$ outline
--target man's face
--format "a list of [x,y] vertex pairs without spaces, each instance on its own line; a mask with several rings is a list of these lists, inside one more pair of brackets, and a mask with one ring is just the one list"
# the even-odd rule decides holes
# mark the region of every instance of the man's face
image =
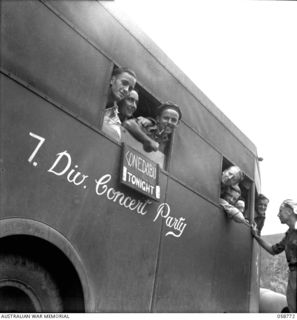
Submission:
[[235,204],[240,196],[240,195],[236,190],[230,189],[227,191],[226,192],[224,196],[224,199],[228,202],[233,205],[235,205]]
[[289,209],[291,208],[285,206],[281,206],[279,210],[279,212],[278,216],[280,220],[280,221],[282,224],[286,224],[289,220],[289,218],[292,213],[292,209]]
[[139,98],[137,92],[134,90],[133,89],[125,99],[124,98],[123,105],[120,111],[123,115],[124,116],[128,118],[131,118],[133,114],[137,109],[137,106]]
[[240,178],[240,170],[238,167],[234,166],[231,167],[223,171],[222,176],[222,183],[227,186],[237,184]]
[[177,126],[179,122],[179,115],[177,111],[173,109],[168,108],[163,111],[162,114],[157,117],[157,120],[161,128],[165,130],[165,133],[170,134],[173,132],[173,131]]
[[259,200],[257,204],[257,213],[262,216],[265,216],[266,208],[267,210],[268,201],[266,200]]
[[115,101],[119,101],[126,97],[130,91],[134,88],[136,83],[136,79],[133,76],[126,72],[124,72],[120,74],[112,77],[111,82],[111,90],[114,97]]

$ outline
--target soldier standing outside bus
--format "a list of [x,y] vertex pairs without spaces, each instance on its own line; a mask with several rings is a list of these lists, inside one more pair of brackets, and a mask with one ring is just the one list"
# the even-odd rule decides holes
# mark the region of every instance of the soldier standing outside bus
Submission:
[[253,236],[262,248],[272,255],[280,254],[281,252],[285,251],[287,262],[288,262],[289,272],[286,295],[287,299],[288,307],[290,312],[297,312],[296,303],[296,293],[297,285],[296,287],[297,277],[297,203],[290,199],[288,199],[283,201],[280,207],[278,215],[279,219],[282,224],[287,224],[289,228],[280,242],[273,245],[270,244],[263,239],[261,237],[255,224],[254,223],[251,229],[251,232]]

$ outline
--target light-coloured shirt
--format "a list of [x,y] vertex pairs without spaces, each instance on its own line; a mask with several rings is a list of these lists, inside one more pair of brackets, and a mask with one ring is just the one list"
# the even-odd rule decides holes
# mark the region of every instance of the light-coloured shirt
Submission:
[[121,138],[121,121],[118,115],[119,113],[117,104],[116,103],[111,107],[106,109],[105,112],[103,122],[102,130],[110,136],[114,138],[119,141]]
[[232,219],[237,222],[240,223],[248,224],[248,222],[244,217],[240,210],[234,206],[232,205],[224,199],[222,198],[219,199],[219,204],[220,204],[226,214],[228,218]]

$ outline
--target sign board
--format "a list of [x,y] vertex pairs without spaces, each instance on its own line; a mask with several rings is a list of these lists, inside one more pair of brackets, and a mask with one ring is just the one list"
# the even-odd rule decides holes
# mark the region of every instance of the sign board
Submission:
[[159,165],[154,162],[146,157],[141,153],[127,145],[123,143],[123,148],[121,168],[121,176],[120,181],[127,186],[135,190],[140,192],[145,195],[156,200],[160,199],[159,172]]

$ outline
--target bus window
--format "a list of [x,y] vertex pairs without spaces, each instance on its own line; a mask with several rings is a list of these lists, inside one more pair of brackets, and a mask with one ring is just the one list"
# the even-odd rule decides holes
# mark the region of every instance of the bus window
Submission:
[[255,210],[254,219],[253,219],[257,226],[258,232],[260,236],[265,223],[266,213],[267,207],[269,203],[269,199],[263,194],[262,193],[258,193],[256,188],[255,201]]
[[140,117],[138,116],[147,117],[151,117],[155,118],[157,106],[160,105],[160,101],[159,101],[154,97],[150,94],[142,87],[137,83],[135,87],[135,88],[139,95],[139,100],[137,109],[134,114],[134,117]]
[[[145,155],[145,156],[159,164],[161,168],[165,168],[166,159],[169,153],[170,148],[169,148],[171,141],[169,141],[168,146],[165,150],[160,150],[159,148],[155,150],[147,149],[141,138],[138,138],[130,132],[129,127],[133,122],[140,125],[142,121],[147,121],[148,118],[148,123],[153,123],[150,121],[155,121],[156,117],[156,113],[157,107],[162,103],[144,89],[141,85],[137,83],[135,89],[138,94],[139,99],[136,111],[133,115],[132,120],[125,122],[122,127],[122,134],[121,141],[128,144],[137,150]],[[153,144],[155,142],[152,140]]]
[[251,190],[252,182],[249,178],[245,176],[244,180],[239,184],[241,191],[241,197],[240,199],[244,201],[245,205],[244,211],[243,213],[246,219],[248,219],[250,223],[251,213]]
[[[237,191],[239,186],[240,194],[240,195],[234,205],[238,210],[242,212],[244,217],[248,220],[250,221],[251,213],[251,204],[250,206],[251,200],[251,191],[252,181],[245,175],[243,175],[243,178],[239,181],[238,186],[236,189]],[[222,172],[231,167],[234,166],[231,162],[224,158],[222,168]]]
[[[158,108],[162,103],[147,91],[138,83],[134,86],[133,73],[126,72],[123,68],[125,76],[120,79],[127,82],[130,85],[125,89],[126,97],[124,98],[121,96],[120,87],[122,83],[115,83],[114,78],[115,71],[122,68],[115,66],[109,81],[110,81],[106,98],[107,96],[106,108],[101,112],[104,112],[102,126],[102,130],[107,136],[120,143],[126,143],[143,153],[150,159],[158,163],[163,168],[170,152],[172,135],[169,135],[169,140],[163,144],[159,143],[152,138],[150,138],[150,143],[149,148],[137,135],[133,135],[129,124],[134,122],[138,125],[143,123],[149,127],[156,127],[156,118]],[[135,111],[129,110],[129,108],[134,107],[135,105]],[[119,92],[112,92],[113,89]]]

